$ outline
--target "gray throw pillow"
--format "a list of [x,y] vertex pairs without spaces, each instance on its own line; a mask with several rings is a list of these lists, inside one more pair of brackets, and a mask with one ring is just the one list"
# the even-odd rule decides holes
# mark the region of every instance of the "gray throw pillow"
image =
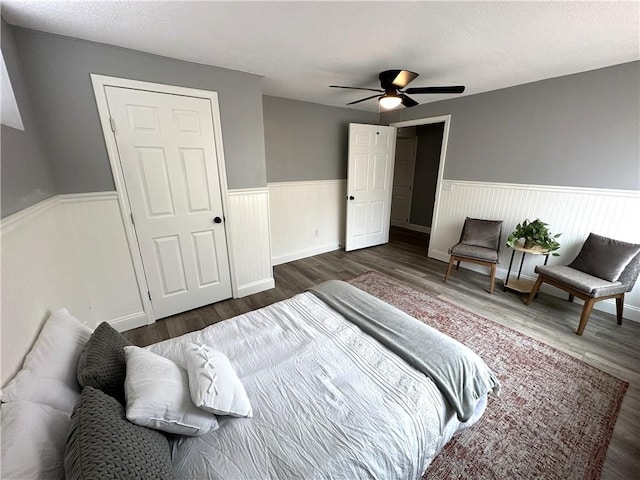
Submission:
[[467,217],[464,225],[461,243],[468,245],[475,246],[497,250],[499,246],[502,221],[477,219]]
[[106,322],[102,322],[95,330],[85,345],[79,357],[77,368],[77,381],[83,387],[90,386],[98,389],[114,397],[124,404],[125,400],[124,391],[124,386],[126,374],[126,361],[123,347],[132,345],[128,340]]
[[167,439],[162,433],[133,424],[126,420],[124,407],[115,399],[92,387],[85,387],[71,417],[70,425],[64,460],[65,478],[69,480],[94,478],[99,479],[109,478],[138,479],[170,479],[174,478],[170,455],[170,447]]
[[640,244],[633,244],[612,239],[592,233],[591,232],[578,255],[569,266],[570,267],[611,282],[617,281],[630,261],[640,252]]

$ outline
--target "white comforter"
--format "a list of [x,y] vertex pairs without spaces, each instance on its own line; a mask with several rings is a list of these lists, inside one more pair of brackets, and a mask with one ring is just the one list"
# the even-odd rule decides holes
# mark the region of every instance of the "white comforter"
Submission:
[[217,417],[221,428],[202,437],[182,437],[173,443],[173,463],[177,478],[243,479],[340,478],[410,479],[419,478],[437,453],[456,432],[475,423],[485,408],[486,398],[480,400],[475,416],[464,424],[459,423],[433,382],[358,329],[310,293],[304,293],[290,299],[183,336],[150,346],[150,350],[173,360],[183,366],[182,345],[186,342],[204,343],[226,353],[243,383],[253,407],[254,418]]

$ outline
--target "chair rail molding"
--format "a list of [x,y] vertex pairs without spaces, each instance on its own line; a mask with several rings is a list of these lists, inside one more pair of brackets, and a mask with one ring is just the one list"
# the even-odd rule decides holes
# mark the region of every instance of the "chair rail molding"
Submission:
[[[531,220],[539,218],[548,224],[553,233],[561,233],[559,257],[549,257],[549,264],[567,264],[573,260],[590,232],[624,241],[640,243],[640,227],[635,219],[640,208],[640,191],[556,186],[478,182],[444,179],[439,186],[440,201],[433,222],[428,256],[445,262],[449,261],[448,248],[457,243],[460,230],[466,217],[503,220],[499,272],[499,277],[505,278],[511,250],[505,245],[507,237],[517,224],[527,218]],[[640,322],[640,286],[638,281],[632,291],[625,296],[624,316],[628,319]],[[522,271],[522,278],[534,280],[538,277],[535,273],[536,259],[530,256],[525,259]],[[596,308],[615,314],[615,301],[605,300],[596,304]],[[560,297],[566,296],[563,291],[550,287],[542,290]],[[479,267],[467,265],[465,267],[487,274]]]

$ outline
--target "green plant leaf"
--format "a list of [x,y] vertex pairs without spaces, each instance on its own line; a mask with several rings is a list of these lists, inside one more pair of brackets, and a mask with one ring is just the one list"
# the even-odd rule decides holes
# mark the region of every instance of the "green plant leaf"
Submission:
[[[507,245],[511,247],[516,246],[522,238],[527,246],[537,246],[549,252],[553,252],[560,248],[560,244],[555,240],[562,234],[557,234],[553,235],[548,228],[548,224],[538,219],[532,222],[526,219],[522,222],[517,224],[515,229],[507,238]],[[553,255],[558,256],[558,254]]]

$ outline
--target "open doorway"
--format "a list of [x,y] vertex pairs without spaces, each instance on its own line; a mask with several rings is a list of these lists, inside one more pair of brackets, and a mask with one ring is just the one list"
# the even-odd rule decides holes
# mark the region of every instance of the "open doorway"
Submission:
[[438,186],[441,182],[448,135],[449,116],[442,116],[395,123],[391,125],[398,128],[392,204],[391,222],[395,236],[411,239],[412,243],[419,243],[427,247],[432,225],[436,216],[438,196]]

